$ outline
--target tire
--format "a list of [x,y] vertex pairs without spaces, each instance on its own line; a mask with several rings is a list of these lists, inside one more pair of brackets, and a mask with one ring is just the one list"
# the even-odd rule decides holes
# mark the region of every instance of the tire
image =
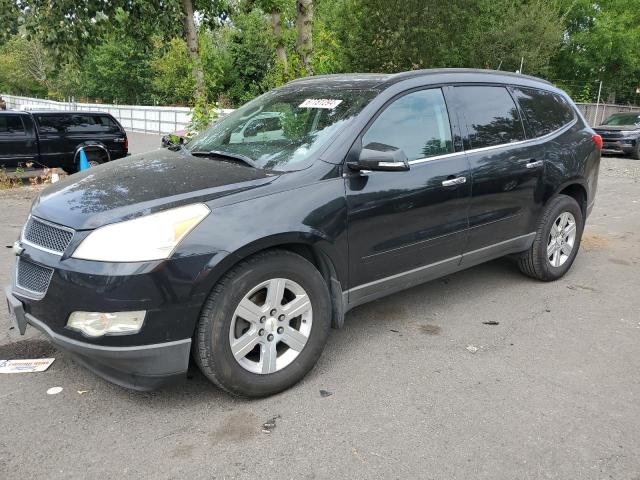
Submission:
[[[193,345],[193,356],[203,374],[216,385],[231,394],[244,397],[263,397],[285,390],[300,381],[315,365],[323,350],[331,324],[331,303],[326,283],[315,266],[302,257],[289,251],[271,250],[251,257],[237,265],[216,284],[204,304],[196,330]],[[289,316],[295,312],[289,310],[285,319],[280,320],[292,305],[308,308],[303,293],[307,295],[311,307],[300,316]],[[293,338],[297,341],[306,336],[306,343],[299,342],[297,351],[288,345],[293,342],[284,337],[293,334],[296,327],[298,332]],[[281,302],[271,302],[268,297],[271,291],[283,291],[282,296],[274,294],[274,298],[283,298]],[[252,339],[246,348],[247,353],[237,347],[244,339]],[[248,305],[247,300],[252,303],[248,309],[241,309],[240,303]],[[278,311],[275,315],[271,314],[273,305]],[[232,348],[232,341],[236,349],[236,357]],[[277,352],[273,358],[268,352]],[[239,316],[238,311],[248,319]]]
[[[518,257],[518,264],[521,271],[528,276],[543,281],[553,281],[562,277],[570,268],[578,252],[584,225],[582,210],[574,198],[564,195],[558,195],[549,201],[540,218],[532,246]],[[566,236],[559,233],[557,226],[562,214],[568,214],[574,219],[574,236],[570,251],[567,253],[569,243],[560,239],[561,244],[551,242],[552,232],[557,237],[570,238],[570,234]],[[567,225],[566,232],[570,232],[571,227]],[[548,256],[548,247],[552,253]],[[556,228],[551,232],[555,224]]]
[[636,142],[636,146],[634,150],[631,154],[631,158],[636,160],[640,160],[640,139],[637,139]]

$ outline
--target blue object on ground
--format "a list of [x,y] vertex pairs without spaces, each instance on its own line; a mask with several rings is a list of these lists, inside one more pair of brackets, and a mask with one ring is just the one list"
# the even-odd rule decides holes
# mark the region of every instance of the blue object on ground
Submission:
[[91,168],[86,155],[83,148],[80,148],[80,153],[79,151],[80,157],[79,170],[82,171]]

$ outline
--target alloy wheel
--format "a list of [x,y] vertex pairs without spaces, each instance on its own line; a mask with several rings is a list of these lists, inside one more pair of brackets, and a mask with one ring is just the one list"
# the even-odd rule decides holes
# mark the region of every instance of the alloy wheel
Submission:
[[282,370],[296,359],[307,343],[311,330],[313,318],[311,302],[307,292],[297,283],[289,279],[281,278],[274,278],[263,282],[253,288],[245,295],[236,308],[230,325],[229,340],[232,354],[238,363],[248,371],[259,374],[269,374]]
[[552,267],[561,267],[569,258],[572,252],[576,238],[576,222],[574,216],[568,212],[563,212],[557,217],[552,226],[549,235],[547,246],[547,258]]

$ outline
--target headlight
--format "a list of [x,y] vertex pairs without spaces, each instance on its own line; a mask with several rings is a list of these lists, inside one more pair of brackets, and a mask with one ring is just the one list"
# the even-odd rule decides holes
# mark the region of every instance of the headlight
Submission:
[[131,262],[157,260],[168,258],[173,252],[182,239],[206,217],[211,212],[205,204],[193,204],[187,206],[179,207],[154,214],[98,228],[87,236],[72,254],[74,258],[90,260],[116,262]]
[[98,337],[107,334],[133,334],[139,332],[143,324],[146,312],[141,311],[105,313],[99,312],[82,312],[78,311],[72,313],[68,319],[67,326],[72,329],[77,330],[90,337]]
[[624,136],[632,136],[639,135],[640,133],[639,129],[634,131],[621,131],[620,133]]

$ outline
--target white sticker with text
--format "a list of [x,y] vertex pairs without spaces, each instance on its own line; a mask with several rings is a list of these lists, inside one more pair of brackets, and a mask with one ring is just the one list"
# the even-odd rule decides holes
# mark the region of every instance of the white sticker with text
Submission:
[[314,108],[329,109],[333,109],[337,107],[343,100],[327,99],[305,99],[299,106],[299,108]]

